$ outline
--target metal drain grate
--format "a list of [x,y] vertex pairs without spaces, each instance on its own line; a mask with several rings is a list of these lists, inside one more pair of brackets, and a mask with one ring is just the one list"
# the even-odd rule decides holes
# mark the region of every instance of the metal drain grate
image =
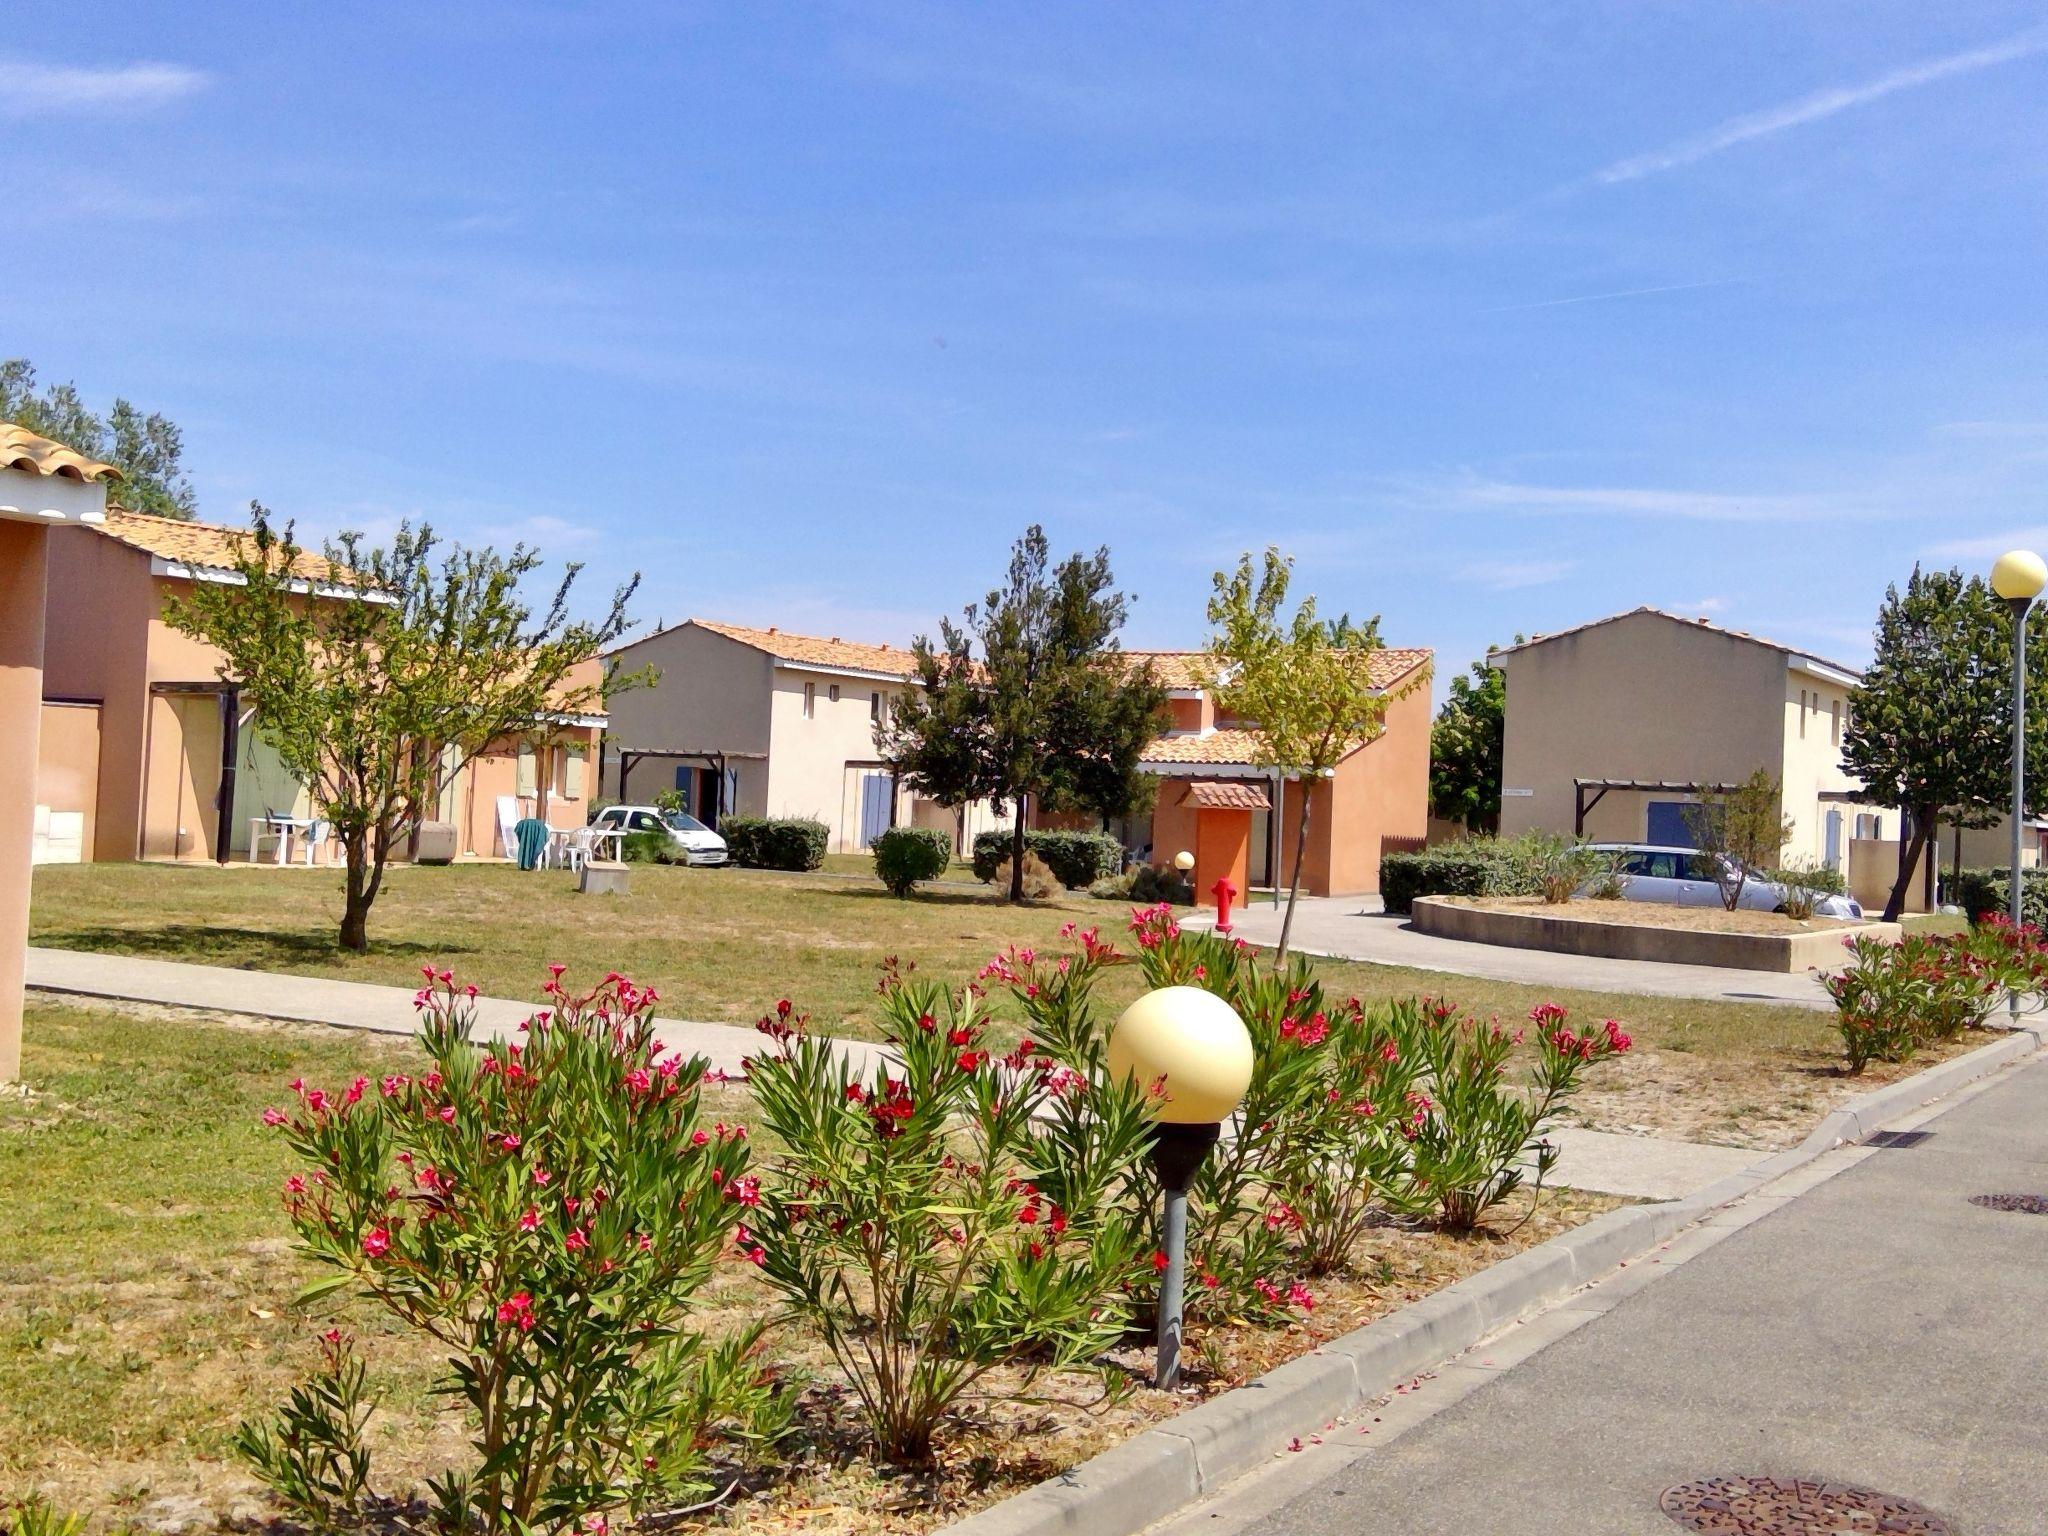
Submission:
[[1869,1137],[1865,1144],[1877,1148],[1908,1148],[1917,1146],[1930,1139],[1934,1133],[1922,1130],[1908,1131],[1881,1131]]
[[1864,1488],[1814,1481],[1757,1477],[1722,1477],[1682,1484],[1664,1491],[1659,1508],[1683,1529],[1714,1536],[1955,1536],[1949,1521],[1910,1501]]
[[2032,1194],[1982,1194],[1969,1197],[1969,1203],[1982,1208],[1996,1211],[2048,1215],[2048,1197]]

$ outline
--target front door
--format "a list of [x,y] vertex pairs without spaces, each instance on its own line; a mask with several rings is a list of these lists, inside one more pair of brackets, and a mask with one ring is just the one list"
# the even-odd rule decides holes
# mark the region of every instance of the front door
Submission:
[[889,773],[871,772],[862,776],[861,789],[859,848],[866,849],[890,826],[893,807],[893,785]]
[[142,852],[144,858],[210,860],[215,857],[222,769],[222,726],[219,694],[207,693],[158,693],[151,698]]

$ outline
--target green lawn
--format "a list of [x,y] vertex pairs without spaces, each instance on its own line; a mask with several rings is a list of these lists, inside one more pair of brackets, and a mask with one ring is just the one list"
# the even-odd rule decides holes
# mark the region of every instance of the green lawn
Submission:
[[[582,898],[562,872],[523,873],[497,865],[394,869],[372,917],[373,952],[345,954],[333,942],[341,898],[338,873],[239,867],[101,864],[39,868],[34,885],[34,943],[410,986],[423,962],[447,966],[491,995],[532,997],[551,960],[590,980],[613,968],[657,987],[671,1016],[749,1024],[783,995],[809,1010],[823,1031],[874,1037],[876,967],[888,954],[916,961],[925,974],[962,982],[1008,942],[1051,947],[1068,920],[1122,933],[1126,906],[1071,894],[1054,904],[1010,908],[983,888],[938,887],[898,902],[875,884],[841,877],[636,866],[627,898]],[[1334,987],[1370,999],[1434,993],[1513,1022],[1540,1001],[1556,1000],[1584,1019],[1619,1018],[1642,1047],[1585,1098],[1591,1121],[1764,1146],[1794,1141],[1820,1112],[1857,1087],[1833,1074],[1838,1048],[1828,1014],[1792,1007],[1548,989],[1382,966],[1326,962],[1319,967]],[[1136,995],[1135,967],[1110,976],[1105,1002]]]

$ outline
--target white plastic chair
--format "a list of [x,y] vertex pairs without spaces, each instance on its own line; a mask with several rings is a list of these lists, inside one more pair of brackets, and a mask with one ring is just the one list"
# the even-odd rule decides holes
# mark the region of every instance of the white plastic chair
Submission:
[[585,826],[557,836],[551,843],[550,851],[557,861],[557,866],[579,873],[588,864],[592,839],[591,829]]

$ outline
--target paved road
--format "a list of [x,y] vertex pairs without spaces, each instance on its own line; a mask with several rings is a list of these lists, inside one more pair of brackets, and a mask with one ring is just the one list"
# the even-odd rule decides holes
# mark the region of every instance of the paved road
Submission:
[[[1303,897],[1297,905],[1291,947],[1306,953],[1507,981],[1598,991],[1721,1000],[1772,1002],[1819,1008],[1833,1007],[1813,973],[1777,973],[1568,955],[1455,940],[1417,932],[1404,919],[1380,913],[1377,898]],[[1262,901],[1233,915],[1233,931],[1250,942],[1270,945],[1277,942],[1282,912]]]
[[1946,1515],[1958,1536],[2038,1536],[2048,1528],[2048,1370],[2048,1217],[1982,1211],[1965,1200],[1978,1192],[2048,1193],[2048,1061],[2021,1068],[1926,1119],[1932,1138],[1916,1146],[1830,1153],[1840,1173],[1811,1189],[1715,1219],[1737,1230],[1661,1272],[1641,1263],[1617,1277],[1619,1301],[1595,1291],[1473,1352],[1365,1419],[1155,1529],[1159,1536],[1628,1536],[1672,1536],[1680,1529],[1657,1510],[1664,1488],[1706,1476],[1759,1475],[1864,1484]]

